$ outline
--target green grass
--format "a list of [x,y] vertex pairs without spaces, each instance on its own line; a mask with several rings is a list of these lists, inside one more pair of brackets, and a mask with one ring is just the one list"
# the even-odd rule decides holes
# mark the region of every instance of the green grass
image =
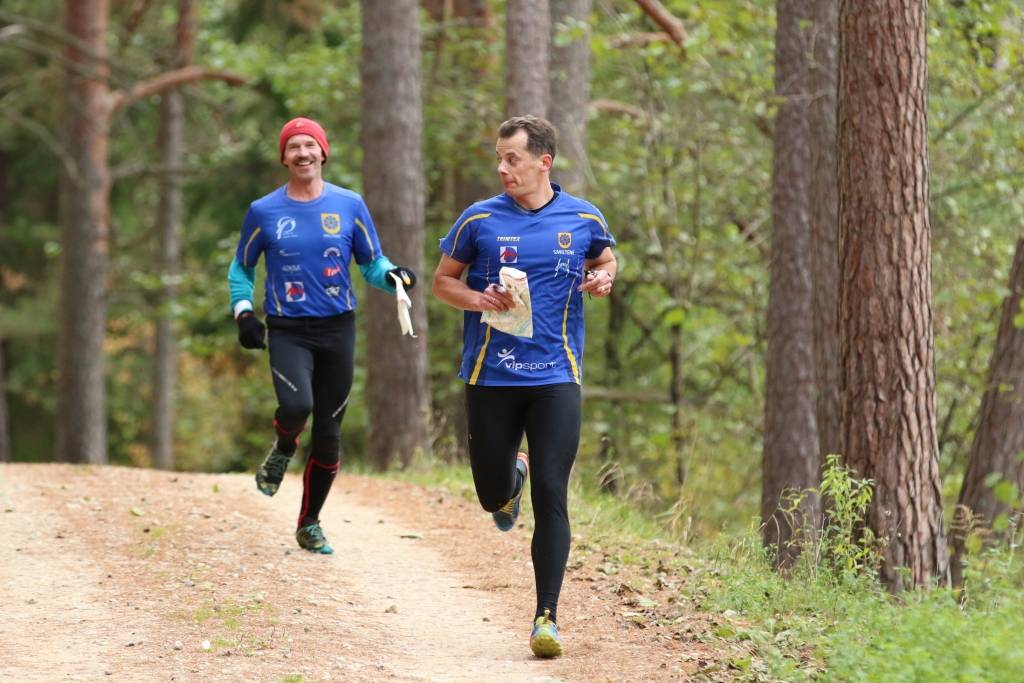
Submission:
[[[573,558],[595,550],[607,556],[605,571],[613,574],[621,564],[670,571],[679,588],[678,599],[689,601],[711,615],[717,625],[700,638],[713,645],[720,641],[735,681],[869,681],[876,682],[945,681],[990,683],[1023,680],[1024,650],[1019,645],[1024,629],[1024,566],[1013,542],[970,558],[966,574],[968,587],[961,600],[947,587],[892,595],[877,583],[871,566],[878,560],[869,542],[857,541],[852,534],[859,512],[870,498],[870,484],[851,480],[845,471],[834,470],[829,481],[833,495],[845,496],[843,516],[813,561],[802,562],[786,579],[773,570],[756,528],[741,534],[703,540],[682,548],[677,535],[625,501],[573,481],[569,495],[574,535]],[[469,466],[428,465],[397,475],[399,479],[446,490],[475,501]],[[524,510],[524,522],[532,524],[532,514]],[[738,647],[751,655],[735,655]]]

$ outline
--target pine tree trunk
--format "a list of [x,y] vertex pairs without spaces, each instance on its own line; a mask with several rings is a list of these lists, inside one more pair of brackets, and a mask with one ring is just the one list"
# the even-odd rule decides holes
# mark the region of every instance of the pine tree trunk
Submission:
[[[557,129],[557,156],[561,161],[552,173],[553,178],[569,193],[579,196],[585,194],[587,168],[586,135],[587,108],[590,95],[590,35],[588,30],[567,45],[559,46],[553,34],[550,61],[550,99],[548,108],[551,121]],[[552,29],[554,34],[558,34],[558,25],[566,23],[589,25],[589,19],[592,8],[592,0],[550,0]]]
[[811,256],[812,260],[815,367],[817,394],[817,422],[821,455],[840,453],[839,352],[838,323],[838,189],[836,171],[836,68],[838,6],[836,0],[816,0],[812,4],[812,18],[810,39],[812,60],[810,71],[811,95],[809,114],[812,168],[810,194],[811,220]]
[[376,291],[368,293],[364,308],[367,320],[367,395],[369,418],[368,456],[377,468],[384,469],[396,460],[404,467],[409,465],[417,453],[430,450],[429,393],[427,378],[427,323],[424,292],[430,288],[422,266],[425,234],[424,175],[422,153],[422,120],[418,7],[416,0],[362,1],[363,43],[361,74],[363,86],[363,166],[364,195],[379,232],[383,248],[394,263],[412,268],[420,276],[418,285],[410,293],[416,339],[401,336],[393,298]]
[[0,462],[11,462],[12,458],[10,433],[9,428],[9,416],[7,404],[6,386],[5,353],[5,340],[0,337]]
[[1024,330],[1015,324],[1024,294],[1024,239],[1019,239],[1017,244],[1009,281],[1009,293],[1003,301],[1001,319],[995,346],[989,365],[987,387],[981,405],[968,465],[960,493],[952,542],[953,555],[951,566],[954,584],[961,585],[965,534],[973,524],[989,526],[1001,515],[1011,514],[1010,506],[996,495],[993,482],[987,480],[991,475],[1000,474],[1000,480],[1015,484],[1018,492],[1024,490],[1024,463],[1019,456],[1024,450]]
[[[800,551],[796,536],[808,521],[814,521],[818,507],[815,497],[803,491],[818,484],[820,462],[815,407],[816,391],[814,370],[809,199],[810,170],[808,110],[807,104],[806,23],[810,12],[807,0],[779,0],[777,7],[776,52],[776,94],[781,100],[775,124],[772,207],[773,223],[768,311],[765,415],[761,515],[765,544],[777,549],[777,565],[788,566]],[[785,513],[790,495],[805,496],[800,509]]]
[[[182,202],[180,178],[175,171],[162,176],[158,212],[158,224],[160,263],[160,271],[163,281],[157,296],[155,337],[152,463],[157,468],[169,470],[174,468],[174,435],[177,368],[177,339],[172,309],[177,299],[181,257]],[[175,170],[182,162],[184,147],[184,104],[182,94],[177,90],[171,90],[163,94],[160,113],[161,123],[159,141],[163,166]],[[192,0],[178,0],[179,15],[176,36],[176,48],[175,69],[191,64],[197,22],[196,9]]]
[[550,32],[549,0],[508,0],[506,12],[506,106],[507,116],[532,115],[546,117],[548,112],[549,83],[548,79]]
[[883,541],[882,578],[892,590],[947,581],[948,553],[943,528],[936,427],[928,198],[926,16],[926,0],[842,0],[839,19],[838,172],[840,195],[840,311],[841,407],[844,456],[857,473],[874,481],[874,494],[865,523]]
[[111,108],[106,40],[109,9],[108,0],[69,0],[66,4],[66,30],[77,42],[66,50],[65,120],[66,148],[74,163],[74,171],[62,176],[62,250],[61,311],[58,362],[59,379],[57,456],[61,461],[103,463],[107,461],[105,366],[103,346],[107,314],[106,281],[109,260],[108,239],[110,173],[107,165]]

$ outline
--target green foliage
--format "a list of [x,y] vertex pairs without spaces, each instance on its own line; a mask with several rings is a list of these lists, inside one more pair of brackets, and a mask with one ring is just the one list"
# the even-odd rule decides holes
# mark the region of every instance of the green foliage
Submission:
[[[756,654],[768,663],[773,680],[816,680],[820,668],[826,680],[857,681],[1014,681],[1024,663],[1024,655],[1016,645],[1024,617],[1019,607],[1024,597],[1024,567],[1017,556],[1021,539],[1019,534],[1000,547],[970,558],[965,573],[967,589],[961,596],[946,588],[890,595],[872,578],[878,558],[877,550],[854,534],[870,499],[870,482],[853,479],[834,457],[823,478],[822,494],[832,503],[834,512],[817,547],[804,553],[788,577],[775,572],[757,533],[719,542],[711,548],[712,563],[698,578],[699,587],[709,595],[704,607],[721,612],[742,627],[721,628],[719,635],[729,641],[742,637],[754,645]],[[808,646],[819,664],[809,666],[804,660]]]

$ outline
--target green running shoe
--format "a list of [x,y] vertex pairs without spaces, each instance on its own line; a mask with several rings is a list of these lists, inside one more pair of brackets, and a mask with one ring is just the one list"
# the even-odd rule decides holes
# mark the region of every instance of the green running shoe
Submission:
[[304,549],[314,553],[325,554],[333,554],[333,548],[328,544],[319,523],[298,528],[296,532],[296,538],[298,545]]
[[514,527],[520,512],[522,495],[526,484],[529,468],[527,454],[521,451],[517,454],[516,469],[520,476],[520,481],[518,490],[508,502],[497,511],[493,512],[492,516],[498,529],[502,531],[509,531]]
[[288,467],[292,456],[278,450],[275,444],[268,453],[256,474],[255,478],[258,490],[265,495],[272,496],[276,493],[283,479],[284,474]]
[[540,658],[554,658],[563,655],[563,648],[556,623],[549,618],[550,610],[545,608],[544,615],[536,618],[530,638],[530,646],[534,655]]

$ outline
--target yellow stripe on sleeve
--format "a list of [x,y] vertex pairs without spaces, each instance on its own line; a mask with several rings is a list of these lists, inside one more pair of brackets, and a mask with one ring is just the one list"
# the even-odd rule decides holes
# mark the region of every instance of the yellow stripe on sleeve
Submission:
[[376,256],[373,243],[369,235],[368,230],[364,223],[357,217],[354,220],[356,224],[362,231],[367,241],[370,248],[371,254],[371,259],[375,259]]
[[577,361],[570,347],[567,332],[567,325],[568,311],[572,296],[575,290],[575,277],[570,287],[563,314],[562,333],[564,348],[568,358],[572,371],[575,383],[580,384],[580,376]]
[[491,216],[490,212],[476,214],[467,218],[458,228],[452,245],[450,256],[453,256],[456,250],[459,237],[463,228],[469,223],[473,221]]
[[279,315],[283,315],[283,312],[281,304],[276,292],[276,283],[272,277],[271,279],[271,286],[270,288],[273,295],[277,310]]
[[579,217],[596,221],[602,228],[603,236],[607,238],[609,235],[607,228],[601,217],[595,214],[587,213],[578,213]]
[[469,385],[475,385],[478,379],[482,366],[491,334],[491,328],[488,324],[486,328],[485,338],[477,359],[474,369],[469,381]]
[[242,265],[248,267],[249,267],[248,256],[248,251],[250,246],[257,236],[261,231],[261,227],[257,227],[252,234],[246,244],[243,250],[243,254]]

